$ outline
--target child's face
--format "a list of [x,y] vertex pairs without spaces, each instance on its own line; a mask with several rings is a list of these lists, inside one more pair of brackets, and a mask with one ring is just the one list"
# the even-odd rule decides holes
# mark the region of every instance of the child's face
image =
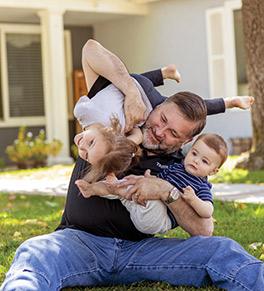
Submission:
[[75,136],[74,141],[78,148],[79,154],[81,158],[87,161],[92,165],[96,165],[99,161],[108,151],[108,145],[107,145],[103,136],[99,128],[92,126],[89,127],[84,131],[80,133]]
[[221,162],[221,159],[217,153],[212,149],[205,144],[202,140],[198,140],[191,148],[186,157],[185,156],[184,165],[185,169],[188,173],[198,177],[202,178],[208,175],[212,175],[217,173],[218,172],[218,168]]

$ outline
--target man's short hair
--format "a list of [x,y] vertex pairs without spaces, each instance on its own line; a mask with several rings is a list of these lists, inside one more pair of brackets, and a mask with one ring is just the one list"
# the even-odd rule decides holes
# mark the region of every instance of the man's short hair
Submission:
[[196,94],[186,91],[182,91],[184,92],[179,92],[166,99],[164,103],[163,104],[173,103],[178,106],[179,109],[187,120],[198,124],[197,125],[196,128],[189,134],[188,138],[191,138],[198,134],[202,131],[206,124],[207,109],[206,105],[204,101],[201,97]]

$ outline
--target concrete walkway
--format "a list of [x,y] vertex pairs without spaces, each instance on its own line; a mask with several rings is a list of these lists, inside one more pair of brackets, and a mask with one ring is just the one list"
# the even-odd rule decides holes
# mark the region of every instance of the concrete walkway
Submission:
[[214,183],[212,192],[213,192],[214,199],[233,201],[248,203],[264,203],[264,184],[259,185],[251,184],[215,184]]
[[[7,193],[34,194],[45,195],[62,196],[66,196],[69,182],[69,180],[50,180],[46,179],[38,180],[16,179],[18,180],[10,179],[0,179],[0,192]],[[215,199],[225,200],[230,201],[235,200],[233,201],[248,203],[264,203],[264,184],[260,185],[248,184],[214,184],[212,190],[214,198]]]
[[6,193],[10,193],[31,194],[61,196],[66,196],[69,183],[69,180],[50,180],[46,179],[40,180],[15,179],[14,179],[0,179],[0,192]]

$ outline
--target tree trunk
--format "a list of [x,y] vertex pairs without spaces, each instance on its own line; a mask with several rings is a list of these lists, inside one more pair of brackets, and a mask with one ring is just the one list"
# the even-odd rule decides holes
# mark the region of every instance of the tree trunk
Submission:
[[249,95],[254,96],[255,100],[251,110],[253,133],[253,141],[251,150],[246,161],[240,165],[250,170],[256,170],[264,168],[264,0],[242,0],[243,30],[247,64],[247,73],[249,88]]

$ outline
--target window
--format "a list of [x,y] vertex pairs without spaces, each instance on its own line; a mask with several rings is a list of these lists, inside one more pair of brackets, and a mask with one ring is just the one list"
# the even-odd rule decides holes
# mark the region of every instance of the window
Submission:
[[223,7],[219,7],[207,10],[206,14],[207,26],[208,58],[209,67],[210,85],[211,96],[222,96],[247,95],[246,61],[244,47],[242,23],[241,2],[240,0],[236,0],[232,1],[226,1]]
[[207,13],[207,27],[208,49],[209,68],[210,82],[210,95],[216,97],[224,96],[226,92],[225,73],[225,54],[224,50],[223,27],[223,8],[217,8],[215,9],[210,9]]
[[1,83],[0,90],[0,127],[11,126],[20,126],[22,121],[26,125],[45,125],[44,98],[42,69],[41,38],[40,27],[35,25],[22,25],[0,24],[0,39],[1,49],[0,62],[1,70],[0,79]]
[[12,117],[39,116],[44,116],[44,98],[43,93],[42,70],[41,49],[40,34],[28,34],[6,33],[6,40],[7,64],[8,77],[9,99],[9,116]]
[[[43,76],[43,61],[41,49],[42,48],[41,39],[41,30],[39,25],[26,25],[4,24],[0,24],[0,127],[16,127],[22,124],[26,126],[42,126],[46,124],[45,109],[44,85]],[[72,113],[73,107],[72,71],[71,36],[69,31],[65,31],[65,56],[67,84],[67,91],[69,107],[69,118],[73,119]]]

